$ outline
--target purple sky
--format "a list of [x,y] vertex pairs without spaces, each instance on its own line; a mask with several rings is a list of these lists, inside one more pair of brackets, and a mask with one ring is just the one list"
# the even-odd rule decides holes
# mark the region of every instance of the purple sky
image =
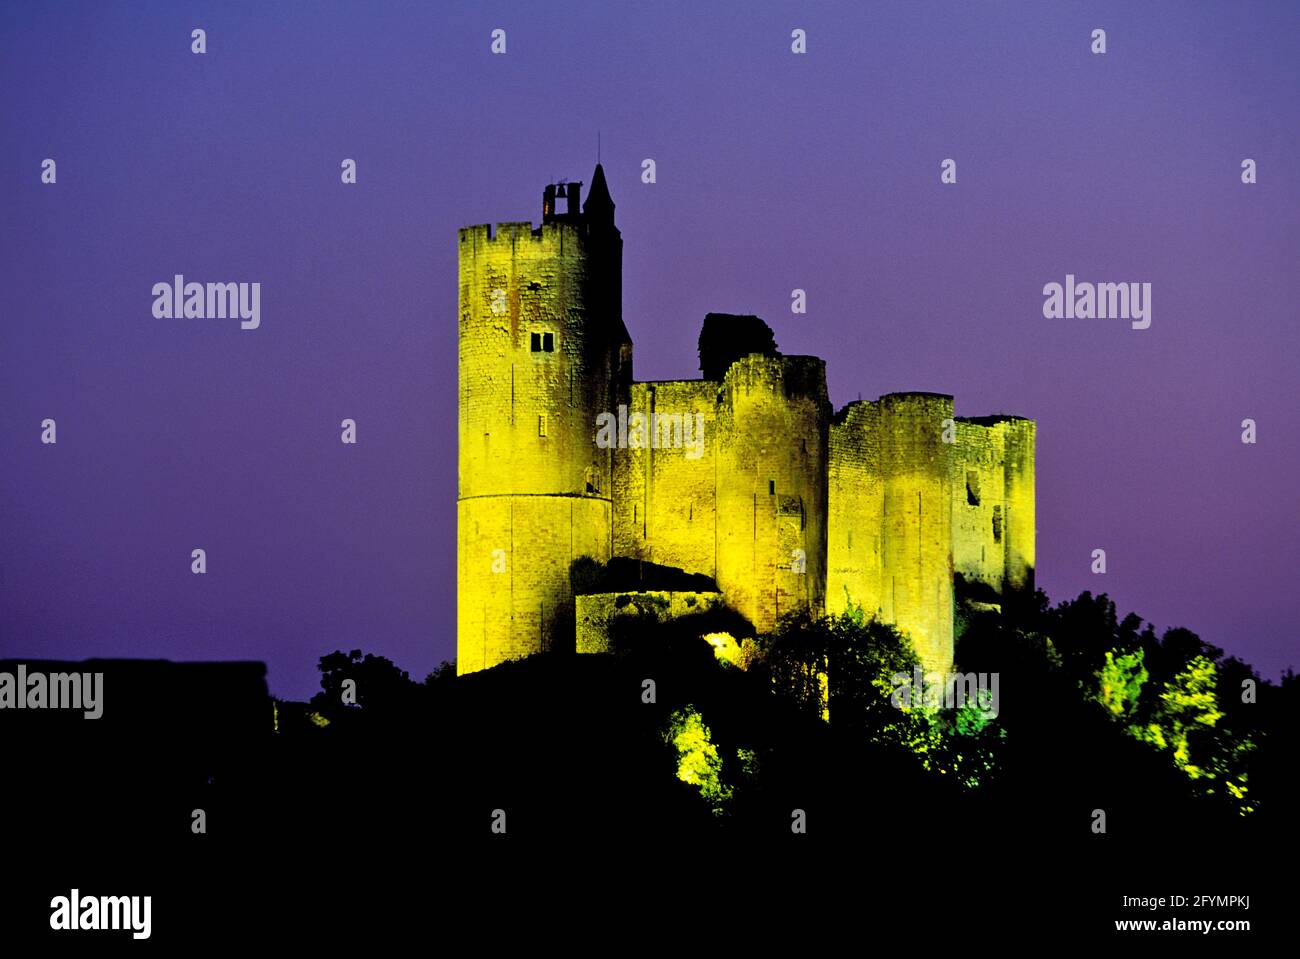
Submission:
[[[387,654],[418,678],[455,651],[456,227],[489,221],[539,219],[541,187],[552,178],[591,180],[597,133],[624,240],[624,310],[640,379],[697,377],[696,339],[706,311],[755,312],[772,324],[782,351],[825,356],[834,405],[904,389],[955,393],[958,416],[1010,412],[1038,419],[1038,579],[1054,601],[1097,590],[1162,627],[1183,624],[1274,677],[1296,657],[1300,440],[1296,432],[1300,226],[1293,166],[1300,155],[1300,6],[1295,3],[905,3],[605,4],[77,4],[5,6],[0,47],[0,656],[265,659],[274,693],[302,697],[317,689],[316,658],[338,647]],[[1120,320],[1044,320],[1041,287],[1071,272],[1081,280],[1152,282],[1152,328],[1139,333]],[[244,332],[234,320],[154,320],[150,287],[178,273],[194,280],[262,283],[262,328]],[[338,442],[343,417],[359,421],[357,447]],[[43,418],[58,420],[58,446],[38,442]],[[789,313],[793,287],[808,290],[808,315]],[[358,185],[340,184],[342,158],[358,160]],[[208,550],[208,575],[190,574],[192,548]],[[1109,573],[1090,574],[1090,550],[1107,549]],[[808,54],[788,51],[793,27],[808,30]],[[1241,185],[1240,161],[1258,160],[1259,183]],[[507,55],[488,53],[494,27],[507,29]],[[957,159],[958,184],[939,184],[943,158]],[[1258,420],[1258,445],[1239,442],[1244,417]],[[1092,28],[1107,29],[1108,53],[1089,53]],[[43,158],[57,160],[57,185],[38,182]],[[208,30],[208,53],[190,53],[192,28]],[[642,158],[657,160],[658,183],[640,184]]]

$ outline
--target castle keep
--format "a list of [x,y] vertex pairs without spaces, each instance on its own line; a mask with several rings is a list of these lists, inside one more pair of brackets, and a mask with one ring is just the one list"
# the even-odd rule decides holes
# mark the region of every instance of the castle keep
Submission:
[[[768,326],[756,317],[709,314],[700,337],[701,380],[633,381],[631,340],[621,315],[621,241],[603,171],[598,164],[584,205],[579,184],[550,185],[544,190],[542,221],[472,226],[459,230],[459,304],[458,671],[463,674],[546,649],[604,649],[611,616],[647,608],[669,617],[723,602],[767,633],[789,612],[834,613],[856,605],[907,632],[928,669],[946,671],[953,661],[955,584],[964,582],[989,600],[1032,587],[1035,543],[1034,422],[1017,417],[954,418],[952,396],[930,393],[892,394],[832,411],[821,358],[780,355]],[[586,570],[621,565],[640,570],[638,583],[617,590],[582,575]]]

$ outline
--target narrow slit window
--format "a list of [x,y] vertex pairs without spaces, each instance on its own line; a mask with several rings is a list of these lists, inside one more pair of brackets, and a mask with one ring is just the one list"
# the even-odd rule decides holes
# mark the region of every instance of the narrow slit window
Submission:
[[547,414],[539,414],[538,421],[538,433],[539,437],[547,437]]
[[993,506],[992,529],[995,544],[1002,542],[1003,526],[1003,518],[1001,506]]
[[542,334],[542,351],[549,353],[554,351],[554,333],[546,332]]
[[536,332],[532,332],[530,335],[530,346],[531,352],[540,352],[542,349],[542,337],[540,333]]

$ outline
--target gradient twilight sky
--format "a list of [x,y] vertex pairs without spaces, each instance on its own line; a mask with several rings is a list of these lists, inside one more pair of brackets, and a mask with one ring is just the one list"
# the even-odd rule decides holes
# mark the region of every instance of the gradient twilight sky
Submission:
[[[1038,582],[1055,601],[1102,590],[1161,628],[1183,624],[1274,677],[1297,658],[1300,440],[1296,429],[1300,228],[1294,167],[1300,151],[1300,3],[1281,2],[907,3],[7,3],[0,26],[0,656],[265,659],[273,693],[304,698],[318,688],[317,657],[338,647],[386,654],[418,679],[455,651],[456,233],[463,224],[540,218],[541,187],[557,177],[590,181],[598,136],[624,242],[624,309],[639,379],[698,377],[696,339],[706,311],[755,312],[772,324],[782,351],[826,357],[833,404],[909,389],[955,393],[957,415],[1016,413],[1038,420]],[[1042,286],[1069,273],[1082,280],[1152,282],[1152,328],[1139,333],[1120,320],[1044,320]],[[154,320],[151,287],[179,272],[191,280],[261,282],[262,328],[245,333],[234,320]],[[342,418],[358,420],[358,446],[339,443]],[[43,418],[58,420],[58,446],[39,443]],[[940,185],[940,160],[957,159],[958,184]],[[808,315],[790,314],[790,290],[807,289]],[[207,549],[208,575],[190,574],[190,550]],[[358,185],[340,184],[342,158],[358,160]],[[508,54],[491,56],[489,33],[507,29]],[[808,30],[808,54],[789,52],[792,28]],[[1259,183],[1240,183],[1242,158],[1258,160]],[[1108,53],[1089,53],[1092,28],[1107,29]],[[1090,552],[1107,549],[1109,573],[1090,574]],[[1239,442],[1244,417],[1258,421],[1258,445]],[[190,53],[192,28],[207,29],[208,53]],[[57,185],[39,183],[43,158],[57,160]],[[642,158],[657,160],[658,183],[640,183]]]

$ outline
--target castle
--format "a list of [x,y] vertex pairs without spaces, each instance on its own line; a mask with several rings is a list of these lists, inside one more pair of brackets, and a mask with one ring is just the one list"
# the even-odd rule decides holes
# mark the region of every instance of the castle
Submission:
[[[544,650],[601,651],[612,617],[641,609],[672,617],[723,602],[766,633],[788,612],[835,613],[857,605],[906,632],[927,669],[945,671],[953,664],[955,584],[968,584],[993,601],[1016,590],[1032,589],[1035,545],[1034,421],[1018,417],[954,418],[951,395],[900,392],[831,409],[823,359],[779,354],[768,326],[756,317],[709,314],[700,339],[701,380],[634,381],[631,342],[621,311],[622,242],[603,170],[598,164],[584,205],[579,182],[545,187],[541,225],[512,222],[459,229],[458,673],[464,674]],[[621,564],[640,570],[638,581],[613,588],[578,573]]]

